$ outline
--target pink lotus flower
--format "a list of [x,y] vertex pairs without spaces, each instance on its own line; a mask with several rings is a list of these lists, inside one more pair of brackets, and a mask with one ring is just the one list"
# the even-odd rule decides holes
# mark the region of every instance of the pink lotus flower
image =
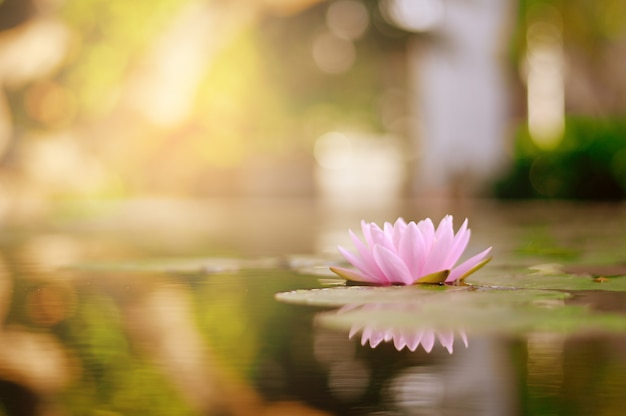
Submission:
[[441,221],[436,230],[432,221],[428,218],[417,223],[411,222],[407,223],[400,217],[394,224],[385,223],[383,229],[374,223],[361,222],[364,241],[360,240],[350,229],[349,233],[358,253],[354,254],[340,246],[339,251],[357,270],[340,267],[330,267],[332,271],[344,279],[365,283],[382,285],[401,284],[409,285],[417,283],[450,283],[460,281],[486,264],[489,260],[490,247],[456,266],[470,239],[470,231],[467,227],[467,218],[458,231],[454,233],[452,216],[447,215]]

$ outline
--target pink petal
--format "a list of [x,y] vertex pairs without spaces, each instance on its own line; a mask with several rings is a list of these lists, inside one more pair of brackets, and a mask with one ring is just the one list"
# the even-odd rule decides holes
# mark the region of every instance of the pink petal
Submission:
[[391,250],[394,250],[394,248],[391,237],[389,236],[375,224],[372,224],[372,227],[370,228],[371,236],[374,246],[373,244],[372,248],[378,245],[383,246]]
[[349,232],[351,239],[363,261],[364,269],[361,270],[373,276],[377,276],[382,274],[382,272],[376,263],[371,249],[366,246],[351,230]]
[[394,245],[397,251],[399,248],[401,239],[405,232],[407,227],[407,223],[401,218],[398,218],[394,224],[393,227],[393,238],[392,240]]
[[391,241],[393,241],[394,232],[394,228],[392,224],[388,222],[385,222],[383,226],[384,227],[383,230],[386,237]]
[[379,280],[374,276],[367,275],[354,270],[349,269],[340,267],[330,267],[330,270],[336,274],[340,277],[347,280],[360,282],[367,283],[373,283],[384,284],[389,282]]
[[338,246],[338,250],[344,257],[347,261],[362,272],[369,274],[371,274],[369,266],[367,262],[363,258],[358,255],[352,253],[346,249],[341,246]]
[[451,244],[449,251],[448,256],[445,261],[446,265],[450,268],[454,267],[465,250],[469,241],[471,234],[470,230],[467,229],[468,224],[468,220],[466,218],[462,225],[456,234]]
[[352,339],[362,328],[358,326],[352,326],[349,332],[349,339]]
[[422,236],[415,223],[412,222],[408,225],[401,238],[398,251],[400,257],[408,268],[412,276],[412,280],[416,280],[422,276],[422,271],[424,262],[425,252],[424,242]]
[[423,331],[420,331],[414,332],[407,334],[405,333],[403,336],[403,341],[410,351],[414,352],[420,344],[421,340],[423,336]]
[[362,335],[361,344],[364,345],[369,339],[369,343],[372,348],[374,348],[384,340],[384,334],[380,331],[369,328],[365,328]]
[[449,254],[452,241],[454,236],[452,222],[452,217],[448,215],[442,219],[437,229],[433,238],[433,243],[431,249],[426,258],[422,273],[424,276],[432,273],[450,268],[452,265],[446,264],[446,260]]
[[459,333],[461,338],[463,342],[465,347],[467,348],[468,346],[468,341],[466,333],[464,331],[460,331]]
[[394,283],[412,284],[411,274],[406,266],[400,257],[387,248],[380,245],[374,246],[374,257],[378,265],[389,282]]
[[492,248],[490,247],[485,250],[467,260],[460,265],[454,268],[446,280],[446,282],[453,282],[457,280],[488,256]]
[[435,231],[434,226],[430,218],[425,218],[427,219],[422,220],[417,223],[417,226],[421,233],[425,241],[427,250],[429,250],[432,245],[434,238]]
[[361,226],[365,241],[370,249],[374,246],[374,242],[373,242],[371,230],[372,228],[375,224],[371,223],[368,223],[363,220],[361,222]]
[[349,234],[353,243],[357,250],[359,254],[364,260],[368,257],[372,258],[373,259],[371,251],[363,241],[351,230],[349,230]]
[[446,215],[440,222],[436,230],[435,235],[435,240],[446,239],[452,239],[454,235],[453,224],[453,217],[450,215]]
[[430,353],[434,345],[435,338],[434,331],[424,331],[423,336],[422,334],[421,344],[424,349],[427,353]]
[[442,331],[437,333],[437,336],[442,346],[444,346],[448,351],[451,355],[453,353],[454,335],[453,331]]
[[395,350],[401,351],[404,347],[406,344],[404,337],[402,333],[398,333],[393,339],[394,347],[397,349]]
[[408,225],[405,220],[401,217],[399,217],[394,224],[394,229],[395,227],[396,232],[403,232],[407,225]]

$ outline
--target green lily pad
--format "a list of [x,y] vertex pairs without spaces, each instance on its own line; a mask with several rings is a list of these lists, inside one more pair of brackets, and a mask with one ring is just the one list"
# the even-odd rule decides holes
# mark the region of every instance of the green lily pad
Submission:
[[540,271],[537,273],[525,273],[478,274],[467,278],[465,283],[487,287],[505,287],[523,289],[538,289],[572,291],[589,290],[612,291],[626,291],[626,276],[607,276],[600,279],[596,277],[562,273],[552,274],[553,270],[548,272]]
[[415,284],[443,284],[450,273],[450,270],[445,270],[433,273],[432,273],[421,278]]
[[452,310],[468,303],[472,307],[481,307],[495,303],[505,305],[540,303],[543,304],[550,301],[562,301],[570,297],[568,293],[543,290],[483,290],[468,286],[453,286],[416,285],[410,286],[373,287],[369,286],[352,286],[292,291],[275,294],[277,300],[288,303],[329,307],[335,307],[348,305],[377,304],[405,304],[414,305],[435,304],[447,310]]
[[496,295],[490,302],[484,303],[483,299],[474,305],[470,302],[458,305],[430,303],[403,308],[393,305],[367,304],[355,309],[321,313],[317,315],[316,322],[325,327],[344,330],[367,329],[390,333],[404,334],[424,330],[447,331],[459,331],[469,334],[521,335],[536,332],[555,332],[568,335],[586,333],[609,332],[626,332],[626,320],[623,315],[606,313],[590,313],[585,307],[563,304],[559,305],[543,306],[535,304],[506,304],[499,301]]
[[289,292],[283,292],[275,295],[276,299],[283,302],[296,304],[322,306],[326,307],[331,306],[335,307],[350,304],[356,304],[384,302],[389,303],[410,303],[423,298],[444,292],[473,290],[468,286],[426,285],[415,285],[411,286],[390,286],[386,287],[364,286],[347,286],[330,288],[303,290],[297,290]]
[[461,331],[474,334],[522,334],[540,331],[574,334],[603,331],[626,332],[626,316],[614,313],[599,313],[590,311],[586,306],[566,304],[571,295],[561,291],[530,289],[499,289],[462,286],[436,286],[420,285],[416,286],[386,287],[341,287],[326,289],[300,290],[276,294],[278,300],[290,303],[342,308],[337,311],[321,313],[316,317],[318,324],[328,327],[352,331],[365,328],[391,334],[395,332],[404,334],[422,330],[451,331]]
[[492,256],[489,256],[481,261],[475,265],[459,278],[458,280],[464,282],[466,278],[480,269],[492,260]]

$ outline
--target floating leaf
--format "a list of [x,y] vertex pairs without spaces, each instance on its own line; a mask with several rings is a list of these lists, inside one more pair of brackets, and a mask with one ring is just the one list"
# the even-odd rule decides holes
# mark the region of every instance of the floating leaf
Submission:
[[563,271],[567,273],[579,275],[587,275],[597,277],[605,277],[609,276],[613,277],[620,276],[626,276],[626,264],[610,264],[608,265],[571,265],[563,267]]
[[449,331],[467,331],[467,333],[518,334],[540,331],[557,332],[567,334],[601,331],[626,332],[626,319],[621,314],[592,312],[585,306],[565,304],[571,295],[562,291],[531,289],[498,289],[467,287],[418,285],[407,287],[340,287],[327,289],[300,290],[276,294],[278,300],[291,303],[332,307],[344,306],[338,311],[320,313],[317,318],[318,323],[327,327],[354,331],[366,328],[382,334],[405,333],[415,333],[422,330]]
[[462,282],[463,281],[470,275],[474,273],[483,267],[492,260],[493,256],[489,256],[478,263],[461,276],[458,280]]
[[[429,285],[415,285],[409,286],[374,287],[370,286],[352,286],[305,290],[299,290],[275,294],[276,299],[283,302],[306,305],[327,306],[337,306],[365,304],[367,303],[412,304],[437,303],[453,312],[459,304],[470,301],[474,304],[483,297],[470,297],[471,292],[487,292],[482,290],[477,290],[471,286]],[[555,299],[562,300],[570,296],[566,293],[550,291],[528,290],[488,290],[499,294],[500,302],[509,303],[528,303]]]
[[503,273],[496,275],[482,274],[474,275],[466,280],[467,283],[480,286],[489,287],[505,287],[523,289],[544,289],[570,291],[591,290],[614,291],[626,291],[626,276],[612,277],[604,276],[608,278],[599,280],[588,276],[583,276],[568,274],[546,274],[538,273],[532,274],[510,273]]
[[416,284],[443,284],[450,273],[450,270],[442,270],[444,271],[437,272],[424,276],[417,281]]
[[387,333],[407,333],[425,330],[448,331],[462,331],[474,335],[478,334],[517,335],[535,332],[558,332],[564,334],[573,334],[603,332],[626,332],[626,320],[623,315],[608,313],[592,313],[583,306],[560,304],[553,303],[548,307],[532,303],[525,304],[502,302],[507,299],[508,295],[501,299],[497,290],[483,295],[494,299],[488,300],[484,298],[475,303],[469,302],[453,305],[449,304],[430,303],[403,308],[362,308],[319,313],[315,321],[322,326],[337,329],[355,331],[355,329],[367,328],[371,331],[379,331]]

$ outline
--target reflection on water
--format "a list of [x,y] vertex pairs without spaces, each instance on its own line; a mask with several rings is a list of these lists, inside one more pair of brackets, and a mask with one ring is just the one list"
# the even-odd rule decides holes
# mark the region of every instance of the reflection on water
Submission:
[[[5,230],[0,240],[0,415],[136,414],[165,415],[434,415],[619,414],[626,404],[626,339],[623,335],[532,333],[529,337],[467,334],[411,328],[411,319],[401,329],[359,326],[351,335],[315,324],[319,312],[332,313],[334,309],[276,302],[275,293],[321,287],[317,276],[296,272],[334,259],[313,253],[320,235],[334,235],[335,225],[344,227],[337,218],[306,222],[306,232],[296,244],[291,229],[299,216],[293,213],[275,235],[272,244],[258,249],[257,254],[274,256],[268,261],[238,261],[236,255],[250,252],[252,244],[261,243],[271,224],[251,228],[238,246],[226,226],[201,229],[215,233],[203,240],[194,229],[186,240],[183,232],[114,232],[109,228],[88,231],[68,228],[23,231]],[[491,225],[499,230],[495,266],[545,263],[534,250],[531,259],[513,255],[517,246],[529,243],[514,239],[527,234],[529,220],[500,217]],[[603,214],[584,216],[595,225],[580,241],[570,220],[568,229],[548,229],[554,239],[549,244],[605,244],[603,259],[618,258],[609,246],[616,246],[618,227],[597,228]],[[588,291],[565,301],[625,315],[623,294]],[[232,255],[227,261],[168,261],[182,255]],[[481,232],[492,232],[486,218],[476,217],[476,237],[481,245]],[[95,266],[97,259],[99,267],[72,269],[67,265],[87,262]],[[280,257],[299,250],[310,256]],[[541,221],[556,213],[539,214]],[[613,216],[611,223],[623,221],[620,216]],[[138,262],[151,257],[160,262]],[[382,308],[379,304],[358,308]],[[572,219],[570,210],[561,214]],[[548,244],[537,240],[534,247]]]
[[[414,351],[421,345],[425,352],[430,353],[434,346],[436,340],[452,354],[455,337],[454,331],[450,330],[442,330],[426,329],[418,326],[413,328],[409,325],[404,325],[403,327],[378,325],[367,325],[357,324],[352,326],[349,333],[349,338],[353,338],[356,334],[361,333],[361,345],[365,345],[369,342],[370,347],[375,348],[382,342],[392,342],[396,349],[400,351],[406,347],[409,351]],[[420,310],[412,305],[400,304],[389,304],[381,303],[379,304],[368,304],[344,307],[338,313],[348,310],[360,309],[376,313],[376,311],[388,312],[391,310],[399,310],[408,316],[405,318],[410,319],[410,314],[415,314],[419,315]],[[468,343],[466,332],[461,330],[457,333],[467,349]]]

